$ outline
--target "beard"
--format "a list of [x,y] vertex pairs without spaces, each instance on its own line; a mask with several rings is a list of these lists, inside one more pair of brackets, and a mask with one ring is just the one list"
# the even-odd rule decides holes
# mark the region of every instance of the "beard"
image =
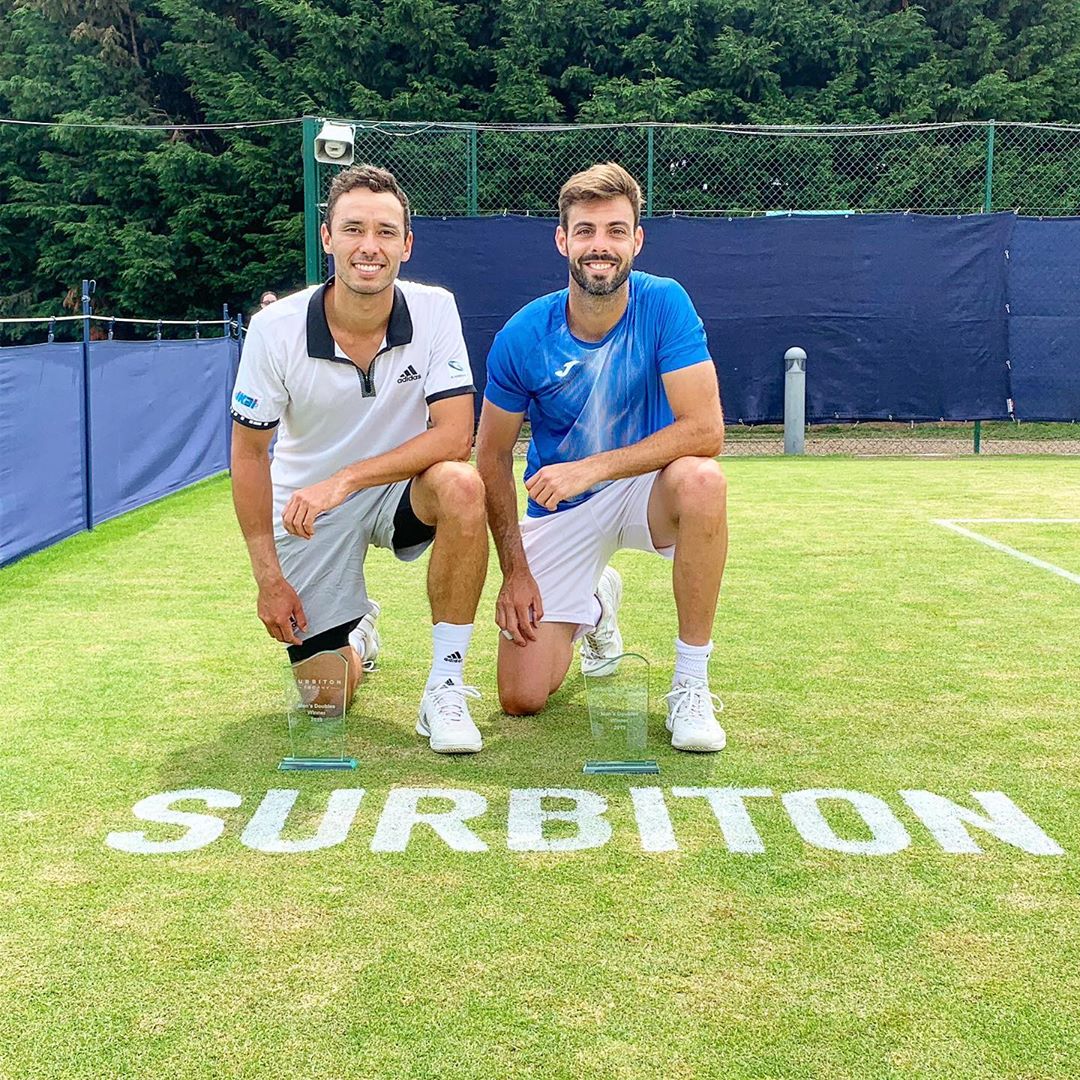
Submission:
[[592,296],[601,297],[610,295],[617,291],[627,280],[632,269],[633,259],[628,259],[625,264],[619,265],[617,259],[596,260],[616,262],[616,269],[609,278],[597,280],[589,277],[587,270],[587,263],[571,261],[569,265],[570,275],[583,291]]

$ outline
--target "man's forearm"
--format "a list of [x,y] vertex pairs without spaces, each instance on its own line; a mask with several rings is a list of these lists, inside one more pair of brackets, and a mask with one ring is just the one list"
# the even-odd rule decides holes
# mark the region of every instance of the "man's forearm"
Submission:
[[268,459],[234,455],[232,463],[232,489],[235,511],[247,546],[255,580],[260,586],[282,576],[273,535],[273,493]]
[[593,455],[586,459],[595,470],[597,483],[639,475],[662,469],[678,458],[692,456],[713,458],[721,453],[724,441],[724,430],[722,418],[717,423],[691,418],[677,420],[635,444]]
[[514,571],[527,567],[518,522],[518,508],[513,467],[513,452],[491,456],[478,457],[478,469],[485,486],[485,495],[489,526],[496,547],[503,576],[507,577]]
[[471,450],[471,431],[437,427],[432,427],[390,451],[345,467],[334,474],[349,494],[368,488],[392,483],[413,477],[440,461],[467,460]]

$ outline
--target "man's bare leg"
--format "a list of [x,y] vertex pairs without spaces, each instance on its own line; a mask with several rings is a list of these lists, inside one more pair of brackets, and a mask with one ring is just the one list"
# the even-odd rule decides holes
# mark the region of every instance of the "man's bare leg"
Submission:
[[726,734],[715,717],[719,699],[709,689],[708,664],[712,646],[711,633],[727,551],[726,482],[718,463],[708,458],[688,457],[677,459],[661,471],[653,487],[649,504],[649,524],[654,545],[662,548],[675,544],[673,587],[678,615],[679,635],[675,645],[676,658],[671,692],[667,695],[668,711],[667,725],[675,749],[694,752],[717,752],[726,745]]
[[497,667],[500,702],[504,712],[510,715],[530,715],[540,712],[545,706],[551,694],[557,690],[564,680],[573,656],[572,638],[577,624],[545,622],[536,627],[536,640],[520,646],[500,636]]
[[411,489],[412,508],[420,520],[436,527],[428,574],[428,591],[432,615],[433,661],[420,703],[417,733],[429,737],[431,749],[444,753],[473,753],[482,749],[482,738],[469,713],[467,698],[480,696],[476,689],[465,685],[464,664],[488,564],[488,536],[483,481],[470,465],[457,461],[437,463],[414,478]]
[[432,466],[413,480],[411,490],[412,507],[418,518],[436,529],[428,571],[428,589],[433,623],[471,624],[474,620],[488,565],[488,540],[483,484],[477,472],[470,465],[460,462],[443,462]]
[[673,570],[673,588],[678,618],[680,639],[688,645],[704,645],[710,642],[728,546],[726,503],[726,480],[717,462],[709,458],[687,457],[674,460],[659,473],[649,499],[648,520],[653,542],[658,548],[676,546]]

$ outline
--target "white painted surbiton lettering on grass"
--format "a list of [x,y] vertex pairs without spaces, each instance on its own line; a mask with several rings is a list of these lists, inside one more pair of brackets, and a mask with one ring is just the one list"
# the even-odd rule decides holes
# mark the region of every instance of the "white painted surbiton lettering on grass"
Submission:
[[[912,842],[907,830],[883,800],[867,793],[843,789],[811,789],[780,794],[781,801],[800,836],[812,846],[854,855],[889,855],[907,848]],[[603,847],[613,836],[606,797],[593,791],[564,788],[510,789],[506,841],[510,851],[563,853]],[[1062,856],[1066,851],[1052,839],[1003,792],[971,792],[984,814],[925,790],[903,790],[899,795],[944,851],[954,854],[978,854],[982,850],[967,830],[978,829],[1015,848],[1035,856]],[[372,852],[404,852],[417,826],[427,826],[454,852],[486,852],[489,846],[466,823],[487,814],[488,800],[480,793],[454,788],[393,788],[388,793],[370,844]],[[199,802],[211,810],[234,809],[243,803],[240,794],[216,788],[189,788],[150,796],[137,802],[131,811],[138,820],[183,830],[171,839],[150,839],[145,831],[113,831],[104,838],[108,848],[131,854],[178,854],[203,849],[223,835],[227,821],[215,815],[173,808],[177,802]],[[285,854],[316,851],[345,843],[366,792],[362,788],[332,790],[315,832],[295,841],[281,838],[300,792],[293,789],[270,789],[239,836],[242,845],[261,853]],[[669,793],[677,799],[702,798],[708,802],[729,852],[760,856],[766,845],[751,820],[745,800],[774,797],[771,788],[675,787]],[[643,852],[677,852],[679,846],[664,794],[659,787],[627,789]],[[870,837],[854,839],[839,835],[820,805],[831,800],[846,802],[866,824]],[[420,810],[422,800],[441,801],[443,809]],[[573,827],[571,831],[554,829],[555,822]],[[551,806],[553,800],[571,802],[571,806]]]
[[175,810],[171,808],[174,802],[190,800],[203,802],[212,809],[230,809],[239,807],[242,801],[241,795],[222,789],[192,788],[149,796],[136,803],[131,812],[139,820],[153,823],[180,826],[187,830],[183,835],[172,840],[158,841],[148,840],[145,831],[121,832],[109,832],[105,841],[108,846],[119,851],[136,854],[163,854],[189,852],[207,846],[224,833],[225,822],[216,816]]
[[961,854],[979,854],[982,850],[969,834],[964,825],[973,826],[989,833],[1004,842],[1033,855],[1064,855],[1064,850],[1054,841],[1006,795],[1000,792],[971,792],[973,796],[991,816],[986,817],[929,791],[903,790],[901,796],[946,852]]
[[[612,826],[603,816],[607,810],[607,801],[603,796],[586,790],[553,788],[549,789],[511,789],[510,796],[508,830],[508,846],[510,850],[522,852],[565,852],[600,847],[607,843],[612,834]],[[544,824],[548,821],[559,821],[573,823],[578,828],[573,836],[548,838],[544,834]],[[572,809],[548,809],[543,806],[544,799],[572,800],[575,804]]]
[[330,793],[326,809],[315,835],[303,840],[282,840],[281,835],[289,815],[299,795],[299,791],[287,789],[271,789],[267,794],[241,835],[241,843],[255,850],[267,853],[296,853],[313,851],[338,845],[345,840],[365,792],[361,789],[339,789]]
[[759,854],[765,851],[764,843],[751,820],[743,799],[751,797],[771,797],[773,793],[770,788],[708,788],[674,787],[672,791],[673,796],[682,798],[701,797],[706,798],[719,825],[729,850],[736,853]]
[[677,851],[678,847],[669,813],[664,798],[662,789],[654,787],[629,789],[642,848],[646,852]]
[[[795,827],[807,843],[820,848],[851,854],[876,855],[893,854],[909,846],[910,838],[904,826],[882,800],[866,793],[841,789],[809,789],[782,794],[781,799]],[[824,815],[819,804],[821,800],[840,800],[848,802],[860,816],[872,833],[872,838],[861,840],[846,839],[838,836]]]
[[[480,794],[462,789],[439,789],[402,788],[390,790],[371,845],[371,850],[377,852],[402,852],[406,850],[414,828],[418,824],[428,824],[451,849],[462,852],[485,852],[489,847],[464,822],[482,815],[487,811],[487,800]],[[452,803],[451,809],[440,812],[419,812],[418,803],[424,798],[446,800]]]

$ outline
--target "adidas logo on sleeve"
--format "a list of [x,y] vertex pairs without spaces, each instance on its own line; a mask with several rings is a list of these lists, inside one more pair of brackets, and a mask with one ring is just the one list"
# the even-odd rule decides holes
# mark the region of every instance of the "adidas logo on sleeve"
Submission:
[[411,363],[400,375],[396,381],[398,385],[414,381],[420,381],[421,375],[416,371]]

